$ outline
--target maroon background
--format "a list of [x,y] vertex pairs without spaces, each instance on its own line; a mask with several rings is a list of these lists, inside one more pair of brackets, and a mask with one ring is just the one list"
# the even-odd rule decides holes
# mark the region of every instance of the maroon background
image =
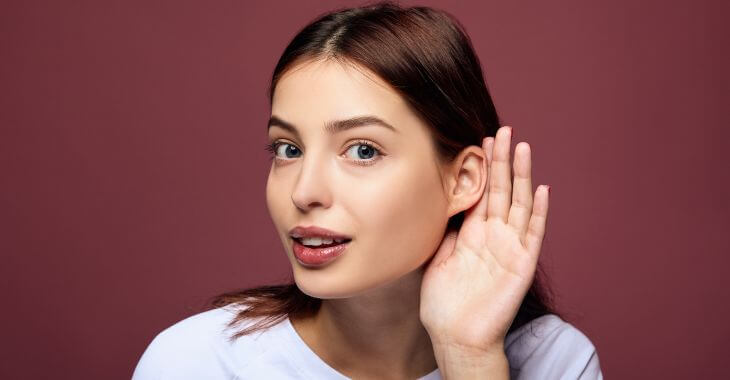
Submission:
[[[264,191],[269,162],[263,147],[269,110],[265,92],[271,71],[289,39],[320,12],[359,2],[279,2],[266,5],[240,2],[4,1],[0,9],[0,190],[0,249],[2,253],[2,378],[128,378],[146,345],[161,329],[200,310],[208,296],[227,290],[282,280],[290,270],[265,206]],[[515,129],[516,141],[530,141],[534,155],[534,182],[553,185],[549,226],[542,257],[551,275],[561,308],[596,344],[604,373],[610,378],[716,378],[730,371],[727,356],[730,337],[728,295],[728,164],[721,152],[730,138],[727,5],[715,2],[621,0],[598,5],[580,1],[459,3],[424,1],[416,4],[442,6],[460,19],[473,39],[500,114]]]

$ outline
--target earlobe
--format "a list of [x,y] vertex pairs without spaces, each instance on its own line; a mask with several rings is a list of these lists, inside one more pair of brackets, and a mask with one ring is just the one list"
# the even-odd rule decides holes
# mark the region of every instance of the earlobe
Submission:
[[486,183],[486,165],[487,159],[483,150],[475,146],[469,146],[462,151],[454,161],[449,174],[449,181],[450,187],[448,192],[449,198],[449,216],[453,216],[474,206],[478,203],[483,193]]

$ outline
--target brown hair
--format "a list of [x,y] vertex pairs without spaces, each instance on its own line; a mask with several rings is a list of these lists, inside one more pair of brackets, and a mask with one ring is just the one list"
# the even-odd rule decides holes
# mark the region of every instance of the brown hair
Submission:
[[[422,118],[429,128],[439,158],[450,162],[468,145],[480,145],[485,136],[494,136],[500,125],[499,119],[482,74],[481,66],[463,26],[451,14],[428,7],[414,7],[404,8],[388,0],[355,8],[339,9],[321,16],[303,28],[286,47],[274,70],[268,94],[271,103],[277,82],[290,69],[305,61],[334,60],[343,64],[358,64],[374,72],[391,85]],[[280,322],[288,316],[310,316],[317,312],[322,300],[304,294],[293,281],[282,285],[263,286],[220,294],[210,302],[215,308],[233,304],[245,306],[229,324],[232,328],[247,319],[260,318],[257,322],[237,332],[232,339],[269,327]],[[539,264],[534,279],[508,332],[513,331],[533,319],[546,314],[557,314],[550,304],[549,292],[542,280],[544,274]],[[459,230],[464,218],[463,212],[450,218],[447,228]]]

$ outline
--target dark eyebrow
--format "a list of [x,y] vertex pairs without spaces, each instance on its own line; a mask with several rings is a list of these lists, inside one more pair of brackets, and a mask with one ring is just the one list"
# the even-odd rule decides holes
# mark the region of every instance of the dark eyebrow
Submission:
[[[378,117],[371,115],[365,115],[347,119],[330,121],[325,124],[323,130],[331,134],[357,127],[368,125],[376,125],[384,127],[398,133],[398,131],[391,125]],[[274,126],[282,128],[300,137],[294,125],[281,119],[281,118],[272,115],[269,121],[267,130]]]

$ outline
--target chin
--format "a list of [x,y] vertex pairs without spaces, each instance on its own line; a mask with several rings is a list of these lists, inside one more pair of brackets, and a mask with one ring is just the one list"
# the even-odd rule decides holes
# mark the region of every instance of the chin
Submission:
[[[391,285],[397,284],[399,279],[404,277],[395,276],[395,278],[370,278],[361,271],[352,272],[313,270],[302,267],[294,267],[294,277],[297,287],[304,293],[311,297],[322,299],[338,299],[349,298],[362,295],[372,291],[385,288]],[[299,265],[297,262],[293,265]]]
[[353,289],[350,288],[351,282],[347,282],[339,281],[334,278],[332,273],[326,273],[323,271],[315,271],[305,268],[294,268],[294,277],[297,287],[305,294],[311,297],[322,299],[329,299],[348,298],[353,295]]
[[320,287],[309,287],[297,281],[297,287],[305,294],[311,297],[321,299],[333,299],[348,298],[352,296],[349,293],[330,289],[323,289]]

